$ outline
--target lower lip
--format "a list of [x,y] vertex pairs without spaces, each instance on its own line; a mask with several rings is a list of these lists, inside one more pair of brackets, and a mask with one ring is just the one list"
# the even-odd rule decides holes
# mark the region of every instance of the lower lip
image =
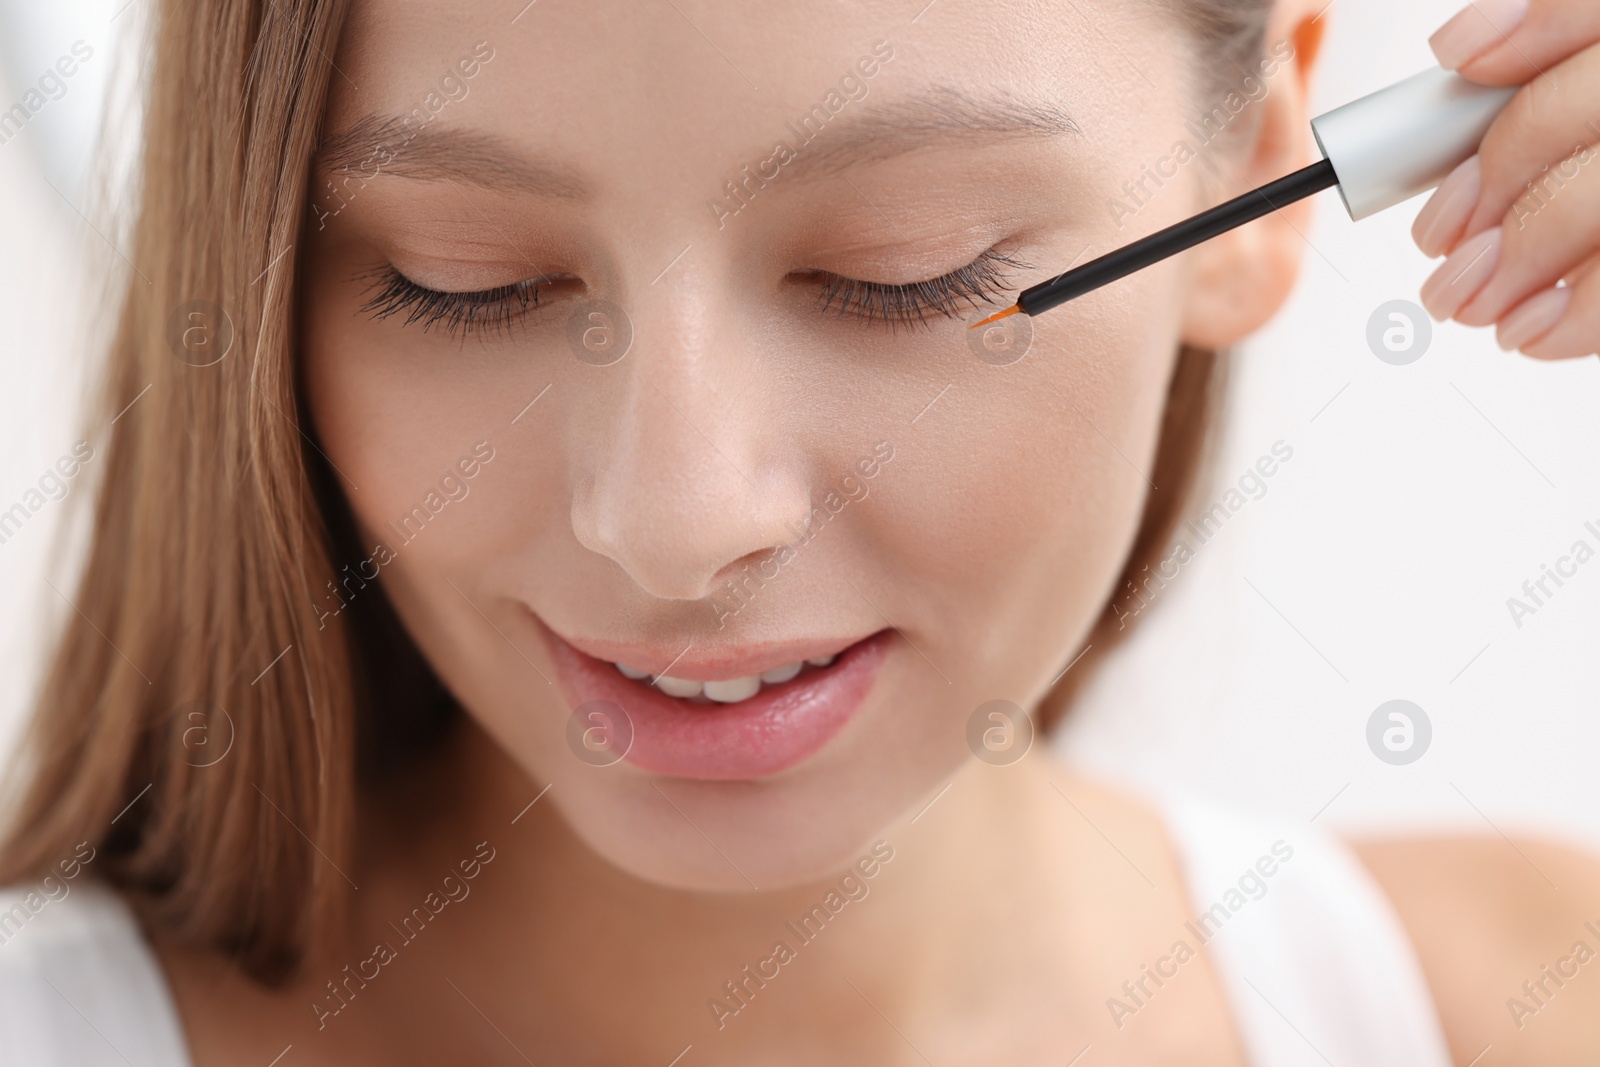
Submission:
[[777,774],[806,760],[830,741],[861,709],[887,652],[891,632],[883,630],[847,648],[826,669],[808,668],[787,684],[763,687],[755,696],[734,704],[693,704],[668,696],[655,687],[623,677],[612,664],[582,653],[540,623],[567,696],[573,707],[595,699],[608,700],[626,710],[634,737],[624,759],[651,773],[706,780],[749,780]]

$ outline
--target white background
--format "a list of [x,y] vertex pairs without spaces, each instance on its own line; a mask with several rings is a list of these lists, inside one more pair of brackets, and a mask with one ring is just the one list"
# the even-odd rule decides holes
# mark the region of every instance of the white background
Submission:
[[[1431,267],[1407,235],[1422,198],[1354,225],[1331,191],[1320,195],[1301,281],[1288,307],[1239,354],[1236,405],[1207,505],[1281,439],[1295,453],[1161,595],[1129,645],[1097,679],[1058,740],[1074,763],[1113,776],[1193,789],[1351,831],[1388,833],[1423,827],[1552,834],[1600,844],[1600,656],[1600,558],[1590,563],[1518,629],[1505,602],[1581,537],[1600,548],[1584,521],[1600,522],[1600,367],[1594,359],[1550,366],[1499,352],[1489,333],[1445,324],[1420,362],[1398,368],[1376,360],[1364,338],[1371,313],[1391,299],[1414,300]],[[80,38],[97,54],[0,155],[0,507],[14,503],[75,440],[85,331],[104,324],[105,301],[81,293],[82,256],[108,254],[106,242],[86,225],[89,156],[115,66],[114,38],[140,17],[141,0],[116,18],[125,0],[62,6],[0,0],[0,102],[11,103]],[[1330,26],[1314,113],[1321,113],[1432,65],[1425,38],[1456,9],[1448,0],[1336,0],[1325,16]],[[14,733],[36,677],[44,620],[70,610],[42,579],[64,507],[51,504],[0,550],[0,751]],[[1435,731],[1428,753],[1407,767],[1384,764],[1366,746],[1366,721],[1378,704],[1400,697],[1425,708]]]
[[[1376,360],[1365,339],[1368,320],[1379,306],[1396,299],[1414,300],[1433,267],[1408,236],[1424,197],[1354,224],[1331,191],[1320,195],[1301,282],[1287,308],[1240,354],[1238,402],[1207,507],[1280,438],[1295,455],[1164,590],[1113,669],[1099,677],[1060,739],[1075,762],[1119,776],[1194,789],[1355,832],[1391,833],[1420,827],[1551,834],[1600,844],[1600,558],[1589,563],[1518,629],[1505,602],[1582,537],[1600,549],[1583,522],[1600,523],[1600,365],[1593,359],[1550,365],[1498,351],[1490,332],[1437,324],[1429,352],[1410,366]],[[1328,38],[1313,111],[1318,115],[1434,64],[1426,38],[1458,9],[1454,0],[1337,0],[1327,12]],[[1427,712],[1435,732],[1427,754],[1407,767],[1386,765],[1366,747],[1366,721],[1380,703],[1409,699]]]

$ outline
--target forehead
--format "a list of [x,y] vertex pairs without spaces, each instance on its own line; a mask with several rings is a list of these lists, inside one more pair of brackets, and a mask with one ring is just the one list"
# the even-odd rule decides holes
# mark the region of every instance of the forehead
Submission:
[[987,0],[889,2],[822,0],[549,0],[464,3],[457,0],[358,0],[341,42],[326,127],[337,132],[367,117],[393,118],[425,109],[430,126],[486,133],[545,158],[577,161],[598,181],[704,184],[706,168],[737,174],[741,161],[754,165],[825,124],[839,131],[855,125],[859,142],[926,125],[957,136],[997,118],[1019,127],[1057,122],[1091,135],[1134,121],[1170,90],[1173,43],[1164,24],[1119,9],[1136,0],[1075,0],[1066,6]]

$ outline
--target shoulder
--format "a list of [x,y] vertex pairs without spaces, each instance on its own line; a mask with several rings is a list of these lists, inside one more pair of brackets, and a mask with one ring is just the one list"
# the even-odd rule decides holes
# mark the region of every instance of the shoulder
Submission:
[[1594,1050],[1600,1047],[1600,856],[1550,842],[1496,837],[1438,837],[1350,842],[1355,851],[1390,898],[1416,949],[1457,1062],[1469,1062],[1493,1045],[1496,1064],[1553,1066],[1594,1062]]
[[49,875],[38,883],[0,887],[0,1062],[49,1065],[121,1062],[124,1056],[153,1067],[187,1067],[187,1058],[164,978],[129,907],[113,890],[88,878],[67,879]]
[[0,886],[0,976],[13,979],[24,970],[32,971],[59,955],[72,955],[103,946],[106,935],[114,936],[129,920],[124,906],[112,890],[86,879],[75,881],[51,875],[31,884]]

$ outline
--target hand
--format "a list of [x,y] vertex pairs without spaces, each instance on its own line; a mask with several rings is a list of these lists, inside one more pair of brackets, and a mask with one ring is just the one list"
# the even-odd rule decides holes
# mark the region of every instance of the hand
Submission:
[[1432,316],[1474,326],[1496,325],[1499,346],[1549,360],[1600,354],[1600,0],[1475,0],[1430,39],[1440,64],[1478,83],[1523,87],[1491,126],[1479,150],[1440,186],[1416,220],[1412,234],[1425,254],[1449,257],[1422,289],[1422,302]]

